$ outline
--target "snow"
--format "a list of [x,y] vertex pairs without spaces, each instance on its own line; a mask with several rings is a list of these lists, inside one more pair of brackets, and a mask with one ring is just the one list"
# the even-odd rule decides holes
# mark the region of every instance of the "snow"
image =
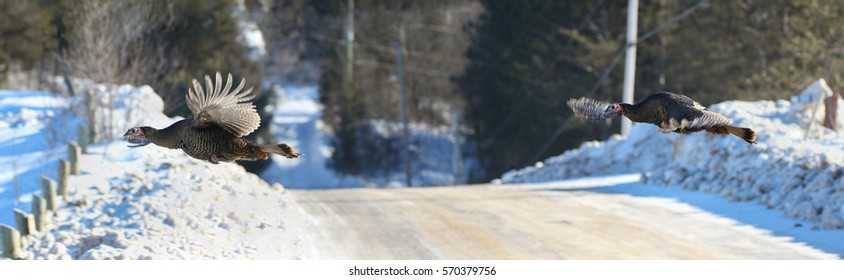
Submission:
[[[100,120],[101,130],[113,139],[121,137],[129,128],[139,126],[148,126],[162,128],[170,125],[174,121],[162,113],[164,104],[152,88],[146,85],[138,87],[130,85],[109,86],[100,84],[95,84],[89,81],[77,82],[77,88],[83,88],[94,93],[98,98],[97,115]],[[74,112],[81,112],[85,110],[82,102],[79,100],[74,102]],[[113,94],[114,105],[113,109],[109,109],[108,99],[110,94]]]
[[255,22],[251,21],[244,20],[239,22],[239,24],[241,31],[241,39],[244,45],[250,50],[249,54],[249,58],[255,61],[260,61],[266,54],[265,42],[263,34],[259,27]]
[[722,198],[717,194],[709,192],[697,192],[685,190],[681,188],[668,188],[661,186],[641,183],[641,173],[626,174],[553,181],[539,183],[535,186],[552,186],[558,188],[563,186],[568,190],[581,190],[607,194],[628,195],[638,197],[654,198],[660,201],[651,203],[670,203],[687,209],[687,215],[694,213],[705,213],[719,217],[729,223],[739,225],[746,231],[752,231],[761,236],[774,236],[779,239],[813,247],[826,253],[817,252],[825,259],[835,259],[844,257],[844,237],[839,230],[817,230],[794,219],[782,216],[778,211],[772,211],[765,206],[757,203],[747,201],[741,202],[733,202]]
[[[751,128],[757,132],[757,144],[752,146],[731,135],[722,136],[703,133],[684,135],[674,133],[660,134],[657,127],[649,124],[634,124],[630,135],[625,138],[615,135],[605,142],[586,142],[579,148],[548,159],[536,166],[506,172],[498,182],[509,183],[543,182],[583,177],[631,173],[642,173],[642,183],[617,190],[626,192],[657,185],[670,187],[652,193],[682,197],[695,195],[689,191],[675,192],[679,188],[714,193],[726,201],[752,201],[755,205],[770,209],[764,218],[754,217],[747,219],[767,226],[779,234],[792,235],[795,225],[813,230],[808,235],[820,235],[812,246],[825,247],[844,256],[844,248],[833,243],[844,244],[841,231],[844,223],[844,138],[819,125],[807,140],[803,138],[812,113],[811,108],[783,100],[754,102],[730,101],[711,106],[709,110],[720,113],[734,120],[734,125]],[[786,217],[791,221],[769,226],[763,221],[772,221]],[[720,214],[716,207],[706,208]]]
[[[124,141],[89,146],[81,161],[82,175],[69,177],[70,197],[51,219],[48,230],[23,239],[26,259],[285,259],[298,258],[299,252],[298,209],[280,184],[269,184],[235,164],[214,165],[185,156],[183,152],[156,147],[128,148]],[[0,213],[4,224],[13,224],[11,208],[29,209],[30,194],[38,191],[37,178],[44,174],[55,179],[56,158],[65,156],[64,139],[74,139],[75,128],[64,132],[61,139],[47,137],[55,127],[75,127],[81,121],[70,112],[82,102],[76,99],[65,100],[44,92],[14,91],[0,91],[0,112],[4,117],[0,123],[0,155],[4,161],[17,162],[18,171],[5,167],[0,174]],[[150,87],[116,86],[115,117],[111,126],[118,133],[142,124],[160,128],[176,121],[162,114],[163,103]],[[21,183],[22,199],[16,206],[11,189],[15,179]],[[72,124],[56,125],[56,118]]]
[[[12,208],[29,209],[30,194],[41,191],[40,176],[55,177],[57,170],[57,156],[66,155],[65,141],[76,138],[76,128],[81,121],[68,112],[69,106],[67,100],[44,92],[0,90],[0,150],[0,160],[3,164],[0,170],[0,224],[14,224]],[[20,190],[16,195],[16,187]]]
[[213,165],[186,157],[181,151],[162,149],[131,149],[120,143],[94,146],[82,159],[83,175],[70,177],[71,203],[63,207],[52,221],[50,231],[39,234],[25,246],[31,259],[286,259],[299,257],[299,237],[294,225],[298,224],[296,213],[290,207],[292,203],[281,185],[269,185],[238,165],[226,164]]

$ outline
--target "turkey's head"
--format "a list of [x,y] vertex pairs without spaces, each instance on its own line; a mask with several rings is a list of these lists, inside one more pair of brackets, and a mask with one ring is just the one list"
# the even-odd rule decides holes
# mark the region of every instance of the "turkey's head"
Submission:
[[624,114],[624,110],[622,105],[620,104],[617,103],[613,104],[609,104],[605,110],[604,115],[607,117],[613,117]]
[[128,130],[123,136],[125,140],[134,145],[128,145],[128,147],[134,148],[144,146],[149,144],[152,142],[147,138],[147,134],[143,128],[144,127],[133,127]]

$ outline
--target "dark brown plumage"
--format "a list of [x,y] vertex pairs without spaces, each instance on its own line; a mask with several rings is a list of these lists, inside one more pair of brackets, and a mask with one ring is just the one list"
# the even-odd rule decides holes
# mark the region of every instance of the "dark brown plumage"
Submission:
[[609,103],[597,101],[588,98],[572,99],[567,102],[568,106],[572,108],[576,116],[588,120],[600,120],[622,115],[634,122],[650,123],[658,126],[663,133],[673,132],[686,134],[701,131],[705,131],[715,134],[732,134],[751,144],[755,144],[756,133],[752,129],[732,126],[732,120],[717,113],[711,112],[687,96],[668,92],[657,92],[634,104],[620,103]]
[[260,126],[260,118],[251,102],[255,96],[252,92],[252,88],[242,91],[245,84],[245,79],[232,91],[232,77],[230,73],[224,88],[221,74],[217,73],[214,85],[209,76],[205,75],[205,91],[196,79],[192,80],[193,87],[186,96],[188,108],[193,112],[193,117],[178,121],[166,128],[160,130],[147,126],[130,128],[123,137],[129,142],[135,144],[129,147],[140,147],[152,143],[162,147],[174,149],[181,149],[189,156],[216,164],[220,162],[229,162],[237,160],[247,160],[268,159],[267,153],[274,153],[290,158],[300,157],[288,144],[258,145],[240,137],[248,135]]

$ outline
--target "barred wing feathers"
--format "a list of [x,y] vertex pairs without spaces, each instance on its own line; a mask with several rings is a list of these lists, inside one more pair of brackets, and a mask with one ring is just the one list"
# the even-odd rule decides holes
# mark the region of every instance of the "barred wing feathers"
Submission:
[[195,120],[192,126],[197,127],[207,127],[216,124],[237,137],[245,136],[256,130],[260,124],[260,118],[252,102],[255,96],[251,88],[242,91],[245,84],[245,77],[236,88],[231,90],[233,79],[229,73],[225,86],[221,85],[223,81],[221,74],[217,72],[214,84],[208,75],[205,76],[205,91],[196,79],[192,79],[192,87],[186,97],[188,107],[194,115]]
[[687,98],[690,102],[674,102],[677,100],[669,100],[663,103],[668,114],[667,122],[659,124],[663,132],[669,132],[677,130],[684,131],[695,131],[728,125],[732,124],[732,120],[720,114],[706,110],[703,106]]

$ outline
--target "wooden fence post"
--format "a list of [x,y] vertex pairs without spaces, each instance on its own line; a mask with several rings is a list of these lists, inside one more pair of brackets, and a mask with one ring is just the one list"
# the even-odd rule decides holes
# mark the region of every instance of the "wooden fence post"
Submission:
[[46,201],[46,206],[49,211],[56,211],[58,204],[56,196],[56,187],[54,181],[46,177],[42,176],[42,194]]
[[87,130],[84,126],[80,125],[77,132],[78,133],[77,137],[78,139],[77,141],[80,147],[82,155],[83,154],[87,154],[87,149],[89,142],[88,140],[89,136]]
[[838,131],[838,124],[837,120],[838,112],[837,111],[839,95],[840,94],[836,93],[831,96],[824,99],[825,111],[825,115],[823,123],[824,126],[834,131]]
[[67,161],[60,158],[58,168],[58,194],[62,197],[65,202],[69,198],[67,197],[68,191],[68,178],[70,170],[70,167]]
[[21,235],[25,236],[30,235],[36,233],[36,227],[33,214],[28,214],[18,209],[14,209],[14,216],[17,228]]
[[73,143],[68,142],[68,160],[70,163],[70,168],[71,174],[76,175],[80,175],[80,171],[79,162],[78,162],[81,156],[79,146]]
[[3,250],[2,252],[2,256],[14,259],[22,259],[21,253],[20,233],[13,228],[9,227],[5,225],[0,225],[0,239],[2,239]]
[[37,231],[44,231],[46,228],[46,202],[41,196],[37,195],[33,195],[31,211],[34,217]]

